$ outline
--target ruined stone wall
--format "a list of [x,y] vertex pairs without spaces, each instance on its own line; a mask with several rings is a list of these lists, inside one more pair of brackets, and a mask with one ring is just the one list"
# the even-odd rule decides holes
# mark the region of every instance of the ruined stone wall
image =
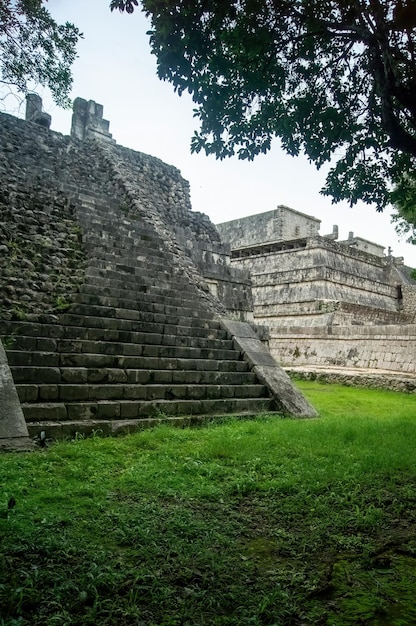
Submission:
[[354,237],[351,232],[349,239],[344,241],[337,242],[341,244],[347,245],[357,250],[360,250],[369,254],[374,255],[380,257],[384,257],[384,246],[369,241],[360,237]]
[[405,325],[369,326],[291,327],[282,327],[271,331],[269,343],[270,350],[276,359],[285,366],[325,366],[334,367],[385,369],[399,372],[416,374],[416,325],[412,324]]
[[276,210],[250,216],[216,225],[223,241],[230,243],[233,249],[243,248],[265,243],[291,240],[304,237],[312,237],[318,235],[320,220],[280,205]]
[[29,316],[60,312],[70,305],[84,274],[87,256],[95,245],[88,236],[88,217],[81,196],[111,197],[122,219],[138,216],[159,232],[172,252],[176,255],[178,270],[190,276],[212,307],[222,314],[227,310],[240,319],[249,319],[252,311],[251,283],[246,273],[230,267],[229,248],[221,244],[217,231],[207,216],[191,211],[188,183],[181,176],[179,171],[156,158],[115,145],[94,140],[82,141],[53,132],[37,124],[24,122],[9,115],[0,114],[0,174],[2,181],[0,192],[0,304],[2,318],[25,319]]
[[[76,205],[71,195],[65,191],[62,179],[62,169],[67,159],[73,152],[68,139],[36,124],[27,124],[3,113],[0,118],[0,141],[3,148],[0,152],[0,175],[2,182],[0,190],[0,297],[1,319],[25,319],[29,316],[61,311],[71,302],[84,275],[86,254],[81,231],[76,214]],[[81,153],[75,160],[74,183],[82,169]]]

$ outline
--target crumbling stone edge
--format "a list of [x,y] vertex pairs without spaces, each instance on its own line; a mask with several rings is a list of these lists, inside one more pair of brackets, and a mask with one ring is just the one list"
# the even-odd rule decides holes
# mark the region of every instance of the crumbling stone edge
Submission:
[[33,450],[34,446],[33,442],[29,437],[28,431],[24,416],[8,363],[6,354],[0,339],[0,452],[5,451],[28,451]]
[[233,340],[235,349],[239,349],[255,374],[261,383],[268,387],[274,399],[277,410],[288,416],[300,418],[313,418],[318,417],[318,413],[295,386],[286,372],[277,363],[258,337],[255,331],[249,323],[236,321],[220,318],[220,323]]

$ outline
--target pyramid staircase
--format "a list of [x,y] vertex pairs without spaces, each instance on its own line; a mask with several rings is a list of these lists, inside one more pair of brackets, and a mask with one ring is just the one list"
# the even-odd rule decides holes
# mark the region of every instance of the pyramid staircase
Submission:
[[5,345],[8,360],[30,434],[34,437],[44,430],[48,437],[71,436],[76,432],[89,433],[97,429],[105,434],[129,431],[153,422],[159,418],[186,421],[182,416],[199,416],[229,414],[254,414],[275,409],[274,401],[267,387],[260,384],[222,326],[210,304],[210,296],[198,287],[177,263],[177,258],[150,224],[139,217],[120,219],[120,205],[96,194],[79,196],[78,216],[84,235],[87,263],[84,281],[69,308],[58,315],[40,315],[37,320],[6,321],[2,323],[2,334],[7,337]]

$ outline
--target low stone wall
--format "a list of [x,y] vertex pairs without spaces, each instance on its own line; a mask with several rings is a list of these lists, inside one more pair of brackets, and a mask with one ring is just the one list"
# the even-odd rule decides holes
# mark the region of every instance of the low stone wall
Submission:
[[405,373],[416,373],[416,324],[398,325],[375,326],[283,327],[276,329],[271,329],[269,343],[270,350],[276,360],[285,366],[337,366],[342,367],[379,369],[395,371]]
[[289,376],[293,379],[317,381],[324,383],[341,385],[346,386],[382,389],[393,391],[416,394],[416,378],[407,378],[399,376],[392,376],[391,374],[357,373],[336,371],[332,372],[328,371],[310,370],[295,369],[287,368],[286,370]]

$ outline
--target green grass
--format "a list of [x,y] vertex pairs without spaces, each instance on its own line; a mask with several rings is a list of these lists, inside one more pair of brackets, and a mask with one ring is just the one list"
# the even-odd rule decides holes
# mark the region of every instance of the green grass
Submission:
[[[416,624],[415,586],[416,582],[416,398],[411,395],[306,382],[297,383],[322,415],[316,420],[289,420],[261,416],[253,421],[228,421],[186,431],[165,426],[120,439],[95,438],[56,444],[45,451],[28,454],[3,454],[0,459],[0,625],[69,626],[76,625],[169,626],[218,625],[257,626],[261,625],[398,626]],[[15,498],[17,506],[7,510],[8,499]]]

